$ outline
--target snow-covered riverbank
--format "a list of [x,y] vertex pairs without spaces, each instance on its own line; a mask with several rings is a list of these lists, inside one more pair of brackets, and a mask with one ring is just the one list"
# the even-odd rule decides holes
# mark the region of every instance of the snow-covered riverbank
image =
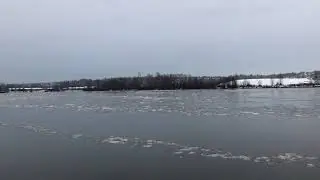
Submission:
[[264,78],[266,79],[243,79],[237,80],[237,85],[240,86],[270,86],[270,87],[278,85],[288,86],[293,85],[312,84],[316,83],[315,82],[314,80],[306,78],[282,78],[284,79],[277,78],[273,79],[269,78]]

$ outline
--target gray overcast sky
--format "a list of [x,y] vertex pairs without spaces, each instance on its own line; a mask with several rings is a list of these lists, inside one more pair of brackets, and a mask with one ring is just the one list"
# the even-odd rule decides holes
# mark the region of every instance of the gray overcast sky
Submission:
[[320,0],[314,0],[44,0],[0,0],[0,82],[26,82],[47,81],[69,79],[135,75],[139,72],[166,72],[188,73],[196,75],[222,75],[236,73],[268,73],[320,69]]

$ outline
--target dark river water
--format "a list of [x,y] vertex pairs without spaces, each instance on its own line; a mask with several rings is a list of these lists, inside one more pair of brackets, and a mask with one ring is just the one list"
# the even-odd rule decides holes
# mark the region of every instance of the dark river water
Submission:
[[250,90],[157,91],[103,92],[94,92],[90,93],[78,92],[44,93],[45,92],[0,94],[0,179],[47,180],[94,180],[125,179],[198,180],[207,179],[222,180],[226,179],[235,180],[294,180],[320,180],[320,89],[256,89]]

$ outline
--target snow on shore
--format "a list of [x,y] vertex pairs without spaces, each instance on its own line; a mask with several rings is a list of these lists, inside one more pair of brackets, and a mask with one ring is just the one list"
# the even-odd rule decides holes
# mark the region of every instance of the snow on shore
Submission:
[[241,86],[244,85],[244,86],[248,85],[259,86],[259,85],[264,86],[274,86],[278,84],[281,84],[285,86],[288,85],[292,85],[305,84],[314,83],[314,80],[306,78],[285,78],[281,79],[277,78],[274,79],[268,78],[264,79],[243,79],[237,80],[237,84]]

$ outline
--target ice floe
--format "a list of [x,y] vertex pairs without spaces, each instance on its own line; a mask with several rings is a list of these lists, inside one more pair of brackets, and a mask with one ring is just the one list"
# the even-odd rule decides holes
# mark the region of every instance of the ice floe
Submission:
[[2,122],[0,122],[0,126],[7,126],[9,124]]
[[300,160],[304,157],[300,155],[295,153],[283,153],[285,154],[280,154],[277,156],[276,157],[277,159],[289,161],[295,161]]
[[82,134],[76,134],[72,135],[73,140],[74,139],[77,139],[83,136]]
[[309,168],[314,168],[316,166],[314,164],[308,163],[306,166]]
[[265,156],[261,156],[263,157],[256,157],[254,160],[254,162],[259,163],[266,163],[270,162],[270,158]]
[[239,113],[245,114],[258,115],[260,115],[260,113],[256,112],[250,112],[246,111],[242,111]]
[[107,138],[101,141],[101,143],[105,143],[116,144],[125,144],[129,141],[128,140],[127,138],[119,137],[110,137],[108,138]]
[[151,144],[146,144],[148,145],[143,145],[144,148],[152,148],[154,146]]

